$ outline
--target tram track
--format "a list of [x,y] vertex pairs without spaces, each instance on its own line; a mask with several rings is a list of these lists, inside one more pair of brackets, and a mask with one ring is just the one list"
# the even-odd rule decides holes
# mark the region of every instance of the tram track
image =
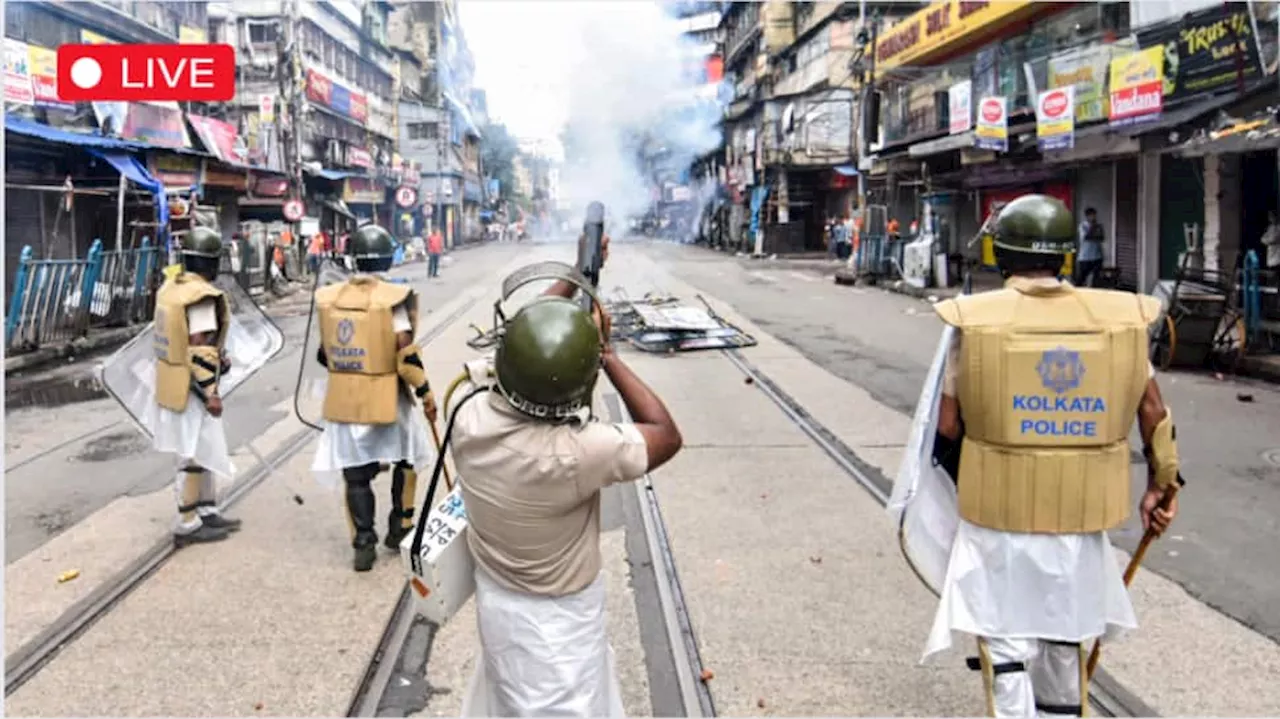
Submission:
[[[5,664],[5,697],[10,696],[36,675],[64,649],[69,646],[149,579],[178,551],[171,536],[166,535],[96,589],[66,610],[54,621],[29,641],[7,656]],[[297,454],[315,438],[316,431],[305,425],[264,457],[249,444],[244,445],[258,462],[254,469],[230,489],[223,503],[225,509],[234,506],[286,462]],[[469,297],[416,339],[424,347],[449,329],[475,306],[482,297],[482,293],[472,292]],[[402,596],[397,608],[407,603],[407,596]],[[275,361],[297,356],[290,352]],[[382,651],[386,633],[377,650]],[[369,682],[366,677],[361,684]]]
[[[850,477],[864,489],[882,506],[887,504],[892,488],[892,482],[877,469],[868,464],[824,425],[806,411],[802,405],[782,389],[766,374],[750,363],[739,350],[727,349],[720,351],[732,364],[770,399],[779,409]],[[1094,675],[1090,689],[1091,708],[1094,714],[1111,717],[1155,717],[1160,715],[1153,708],[1127,689],[1103,668],[1099,667]]]

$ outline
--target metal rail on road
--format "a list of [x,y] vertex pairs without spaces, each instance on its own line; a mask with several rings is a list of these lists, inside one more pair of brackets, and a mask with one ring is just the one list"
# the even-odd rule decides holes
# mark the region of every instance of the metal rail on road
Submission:
[[[97,589],[65,611],[51,625],[6,658],[5,677],[5,697],[9,696],[33,677],[57,655],[155,573],[177,550],[172,538],[166,536]],[[257,467],[231,489],[223,503],[227,507],[233,506],[275,471],[277,467],[301,451],[315,435],[311,428],[303,427],[264,458],[250,447],[259,460]],[[436,338],[466,314],[480,299],[480,293],[473,293],[469,298],[417,339],[418,344],[426,344]],[[380,663],[382,656],[382,641],[370,664]],[[408,597],[402,596],[398,608]],[[360,684],[370,683],[365,677]],[[392,625],[398,615],[393,614]],[[379,691],[385,691],[385,683]]]
[[[739,351],[728,349],[721,352],[745,375],[838,465],[882,505],[887,504],[892,488],[887,479],[864,461],[825,426],[806,412],[802,405],[783,390],[770,378],[745,359]],[[1154,709],[1126,689],[1103,669],[1099,668],[1094,675],[1090,692],[1092,708],[1101,715],[1113,717],[1159,717]]]

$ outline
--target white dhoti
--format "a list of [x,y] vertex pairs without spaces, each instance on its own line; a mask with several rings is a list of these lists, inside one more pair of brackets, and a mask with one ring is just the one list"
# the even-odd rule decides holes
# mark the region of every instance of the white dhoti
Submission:
[[1057,535],[1008,533],[983,528],[961,520],[954,542],[938,608],[924,658],[950,648],[954,631],[978,636],[980,657],[996,667],[988,709],[999,717],[1020,717],[1041,715],[1065,714],[1072,706],[1081,704],[1082,657],[1096,637],[1111,641],[1138,625],[1115,553],[1105,532]]
[[429,439],[425,416],[420,409],[408,398],[400,396],[397,405],[397,420],[394,424],[376,425],[341,423],[323,420],[318,424],[323,429],[311,469],[322,483],[333,487],[340,481],[342,469],[377,463],[393,464],[400,461],[406,461],[419,468],[429,467],[435,458],[434,449]]
[[142,420],[145,427],[153,436],[153,447],[158,451],[177,454],[178,464],[174,487],[179,512],[175,524],[175,531],[180,534],[190,534],[202,525],[198,517],[217,514],[216,475],[230,482],[234,477],[235,469],[231,460],[222,419],[213,417],[199,400],[192,396],[183,412],[176,412],[153,403]]
[[477,568],[475,597],[481,649],[461,712],[464,717],[625,717],[613,652],[607,640],[605,613],[605,587],[602,574],[580,592],[562,597],[540,597],[508,590],[489,578],[483,569]]

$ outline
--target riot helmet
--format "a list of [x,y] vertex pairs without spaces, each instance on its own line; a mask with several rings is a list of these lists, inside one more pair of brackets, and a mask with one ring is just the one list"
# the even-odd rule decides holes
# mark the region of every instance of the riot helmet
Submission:
[[197,225],[191,229],[182,242],[180,253],[181,261],[185,270],[199,275],[210,281],[215,280],[219,270],[222,251],[222,241],[219,233],[211,228]]
[[1072,214],[1061,200],[1041,194],[1028,194],[1017,198],[1001,209],[995,220],[993,236],[993,247],[997,265],[1004,276],[1032,272],[1051,272],[1056,275],[1060,273],[1066,255],[1075,249],[1075,230]]
[[524,307],[506,324],[494,359],[498,390],[514,408],[537,419],[562,420],[574,417],[589,406],[601,363],[601,343],[600,332],[590,314],[573,301],[557,297],[540,297]]
[[349,238],[347,250],[354,260],[358,271],[368,273],[386,272],[391,269],[396,247],[396,243],[390,234],[383,228],[375,224],[368,224],[357,229]]

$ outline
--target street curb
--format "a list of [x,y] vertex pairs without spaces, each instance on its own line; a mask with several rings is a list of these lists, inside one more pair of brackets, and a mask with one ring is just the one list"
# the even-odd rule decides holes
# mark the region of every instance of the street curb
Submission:
[[1236,375],[1264,381],[1269,383],[1280,384],[1280,365],[1264,361],[1258,357],[1244,357],[1239,360],[1236,370]]

